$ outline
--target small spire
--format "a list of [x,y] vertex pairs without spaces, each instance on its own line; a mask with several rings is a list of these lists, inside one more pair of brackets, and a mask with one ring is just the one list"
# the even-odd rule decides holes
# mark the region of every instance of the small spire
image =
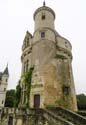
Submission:
[[8,66],[8,62],[7,65],[3,73],[4,74],[8,75],[9,76]]
[[44,7],[46,4],[44,0],[43,5]]

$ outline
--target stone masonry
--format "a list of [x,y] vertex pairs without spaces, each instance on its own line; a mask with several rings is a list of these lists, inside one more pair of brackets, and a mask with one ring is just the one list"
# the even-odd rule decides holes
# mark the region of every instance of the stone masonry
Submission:
[[55,16],[56,18],[54,11],[50,8],[46,6],[44,5],[36,10],[33,17],[34,17],[34,31],[33,35],[27,31],[23,42],[22,49],[22,53],[21,60],[22,64],[21,83],[22,92],[21,93],[21,98],[22,98],[20,102],[21,105],[25,105],[27,100],[25,102],[26,94],[26,88],[25,84],[22,79],[22,75],[27,72],[28,72],[31,67],[35,67],[34,68],[32,76],[31,88],[30,95],[30,106],[31,108],[36,107],[44,108],[47,107],[64,106],[63,107],[76,111],[77,109],[76,97],[74,84],[72,68],[72,55],[71,51],[72,47],[69,41],[60,35],[59,34],[55,29],[54,20],[55,22]]

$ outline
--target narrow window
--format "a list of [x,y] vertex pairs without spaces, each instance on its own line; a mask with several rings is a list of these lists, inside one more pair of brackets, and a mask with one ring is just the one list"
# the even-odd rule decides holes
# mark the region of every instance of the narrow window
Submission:
[[4,88],[4,91],[6,91],[6,88]]
[[65,42],[65,47],[68,47],[66,40]]
[[6,79],[6,83],[8,80],[9,79]]
[[2,80],[0,76],[0,82]]
[[29,41],[29,38],[27,38],[27,41]]
[[29,38],[27,38],[27,47],[29,44]]
[[26,65],[26,73],[28,70],[28,66],[29,60],[27,60]]
[[65,95],[69,95],[70,91],[70,88],[67,86],[63,86],[63,94]]
[[41,38],[44,38],[45,36],[45,32],[41,32]]
[[2,105],[4,103],[3,99],[2,101]]
[[26,64],[24,62],[24,74],[26,70],[26,65],[25,67]]
[[65,44],[67,44],[67,41],[65,41]]
[[45,20],[45,14],[42,14],[42,20]]

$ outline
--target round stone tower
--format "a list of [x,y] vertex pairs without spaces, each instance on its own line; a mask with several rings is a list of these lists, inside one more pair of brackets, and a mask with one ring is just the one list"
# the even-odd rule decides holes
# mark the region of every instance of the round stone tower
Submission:
[[[77,110],[77,106],[76,99],[74,83],[72,69],[72,63],[71,65],[72,59],[72,55],[71,51],[72,47],[69,41],[63,37],[59,35],[57,31],[55,29],[54,22],[55,18],[55,14],[53,10],[45,5],[45,2],[44,5],[36,10],[33,17],[35,22],[33,37],[30,33],[25,34],[29,36],[29,46],[26,45],[26,48],[24,48],[25,44],[25,41],[22,48],[23,52],[22,57],[22,73],[26,72],[30,67],[34,67],[31,84],[30,99],[30,107],[39,107],[43,108],[51,106],[62,106],[72,110]],[[29,63],[30,64],[26,65],[26,69],[24,63],[27,62],[27,59]],[[30,53],[29,51],[30,48]],[[24,84],[23,82],[22,85]]]
[[[44,6],[39,8],[35,11],[34,15],[35,25],[35,30],[36,30],[40,28],[45,28],[43,27],[54,29],[54,26],[55,14],[54,12],[51,8]],[[46,19],[46,17],[47,17],[47,18]],[[39,26],[39,24],[40,24],[40,25]]]
[[[33,36],[33,46],[32,53],[34,53],[32,57],[32,62],[34,66],[35,62],[35,60],[36,62],[38,58],[39,62],[41,61],[40,65],[44,64],[44,62],[46,62],[50,56],[48,55],[50,51],[52,48],[52,50],[50,54],[52,56],[53,55],[54,57],[55,51],[54,54],[53,52],[54,51],[56,50],[56,45],[55,47],[56,39],[56,33],[54,27],[55,14],[53,10],[51,8],[47,7],[44,4],[44,6],[37,9],[34,14],[35,28]],[[49,49],[50,47],[50,50]],[[52,54],[51,53],[52,53],[53,53],[53,54]]]

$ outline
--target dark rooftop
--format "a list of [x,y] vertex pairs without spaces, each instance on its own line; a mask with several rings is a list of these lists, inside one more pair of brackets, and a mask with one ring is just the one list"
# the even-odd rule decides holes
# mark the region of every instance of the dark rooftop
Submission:
[[8,64],[3,73],[3,74],[8,75],[9,75],[8,68]]

